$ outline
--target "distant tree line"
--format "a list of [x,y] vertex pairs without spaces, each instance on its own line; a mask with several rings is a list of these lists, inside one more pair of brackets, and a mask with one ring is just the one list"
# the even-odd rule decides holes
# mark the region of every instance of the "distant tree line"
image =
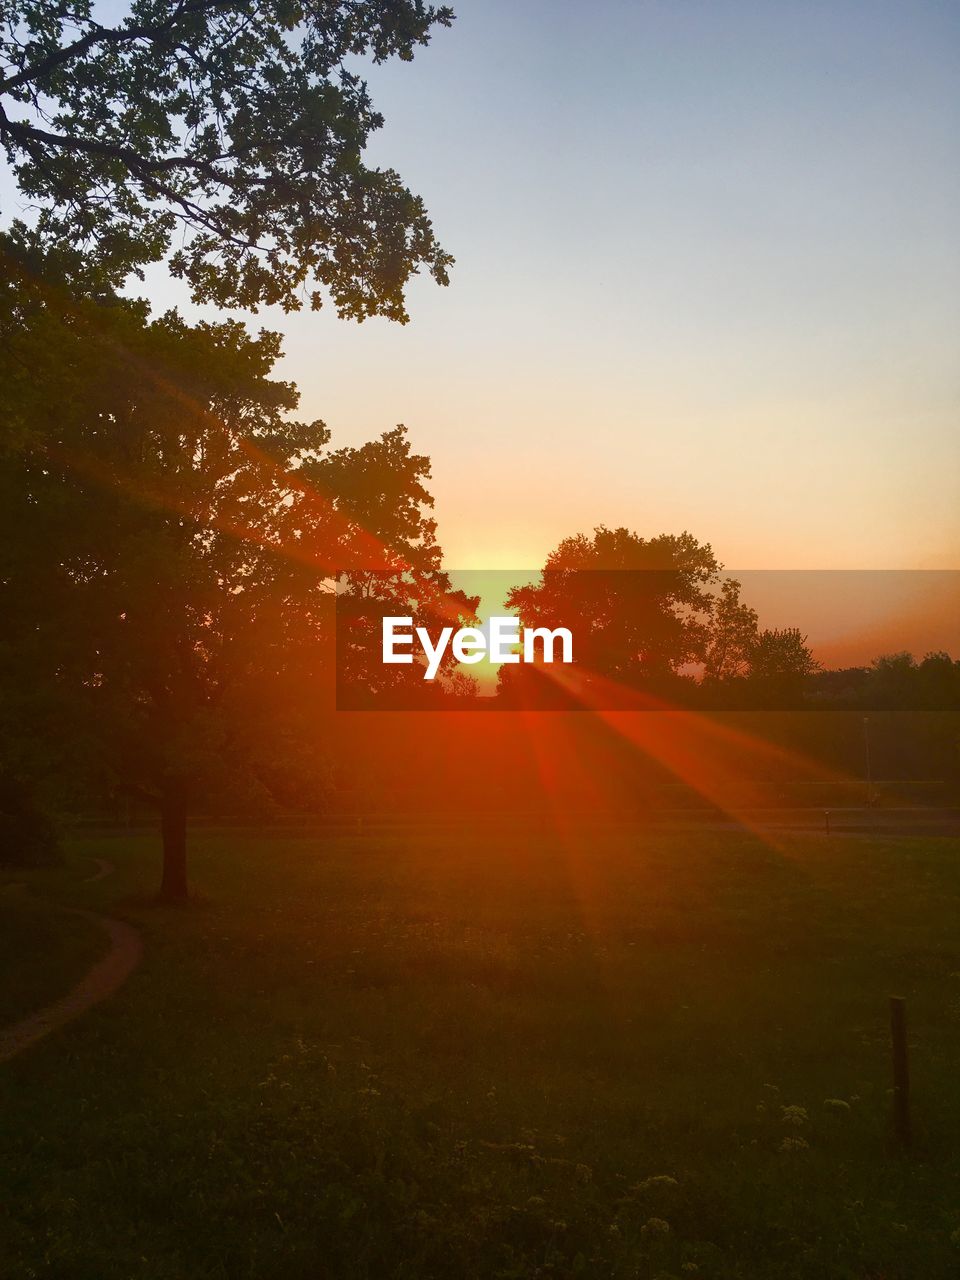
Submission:
[[918,662],[908,653],[879,656],[871,666],[835,671],[823,670],[800,627],[762,628],[757,611],[742,599],[742,583],[725,574],[710,545],[700,543],[688,533],[645,538],[627,529],[599,526],[592,535],[566,537],[548,557],[537,583],[515,587],[506,600],[524,627],[568,627],[576,638],[574,668],[501,666],[498,685],[498,704],[576,709],[577,705],[642,709],[688,708],[715,710],[869,710],[954,712],[960,710],[960,663],[945,653],[930,653]]

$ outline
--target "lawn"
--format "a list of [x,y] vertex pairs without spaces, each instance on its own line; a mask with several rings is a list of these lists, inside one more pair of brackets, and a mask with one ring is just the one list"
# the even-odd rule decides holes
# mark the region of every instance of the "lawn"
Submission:
[[[50,908],[53,895],[70,903],[79,875],[89,875],[89,866],[77,864],[61,869],[27,874],[20,870],[0,873],[0,975],[0,1027],[18,1019],[62,995],[85,969],[104,952],[107,943],[102,931],[93,923]],[[36,891],[45,895],[38,899]]]
[[[145,933],[143,967],[111,1001],[0,1069],[0,1274],[7,1280],[385,1280],[403,1277],[470,1280],[517,1277],[936,1280],[960,1269],[960,874],[956,840],[778,835],[775,848],[757,837],[726,832],[566,828],[561,834],[494,824],[384,829],[347,835],[206,832],[193,840],[196,905],[177,912],[146,903],[158,873],[152,837],[86,839],[72,844],[69,866],[46,893],[130,917]],[[909,1155],[890,1144],[888,994],[908,997],[917,1142]],[[38,992],[62,980],[62,950],[42,950],[14,976]],[[115,862],[115,876],[87,885],[78,877],[92,856]],[[55,917],[82,957],[77,920]]]

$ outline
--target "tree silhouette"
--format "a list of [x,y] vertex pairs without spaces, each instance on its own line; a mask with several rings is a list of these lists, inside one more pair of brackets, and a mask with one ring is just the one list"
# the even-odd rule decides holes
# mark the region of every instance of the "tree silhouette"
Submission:
[[704,679],[710,681],[724,682],[746,675],[750,670],[758,639],[758,616],[755,610],[740,600],[741,583],[729,577],[722,582],[720,593],[714,604],[704,665]]
[[[8,691],[26,686],[53,704],[46,733],[73,736],[67,753],[158,804],[164,847],[162,893],[173,901],[186,896],[186,817],[198,797],[266,791],[297,769],[305,778],[321,773],[322,761],[302,760],[304,746],[317,740],[302,723],[312,688],[328,674],[333,621],[331,579],[339,570],[413,563],[427,576],[440,565],[433,523],[426,515],[428,459],[412,454],[402,427],[357,450],[329,451],[325,425],[292,421],[296,389],[269,376],[280,349],[277,334],[250,337],[237,322],[188,326],[173,313],[149,323],[134,305],[77,302],[9,275],[0,320],[0,377],[17,389],[15,447],[6,447],[0,467],[0,643],[5,659],[0,678]],[[38,733],[36,700],[26,701],[20,728]]]
[[718,581],[719,566],[710,547],[700,544],[688,533],[645,539],[623,528],[609,529],[600,525],[591,537],[580,535],[566,539],[548,556],[538,582],[511,590],[506,603],[518,613],[523,627],[569,627],[576,638],[575,661],[582,669],[631,686],[655,684],[673,678],[684,665],[704,660],[709,637],[708,625],[713,606],[710,587]]
[[723,709],[782,709],[797,706],[812,689],[811,678],[821,670],[799,628],[760,629],[757,611],[741,599],[741,582],[725,576],[711,549],[686,533],[646,538],[622,528],[597,527],[593,535],[568,537],[548,556],[538,582],[512,589],[506,603],[518,613],[522,627],[568,627],[574,636],[574,664],[580,669],[579,694],[551,676],[548,668],[501,666],[498,676],[498,697],[505,705],[572,708],[587,695],[607,708],[638,705],[632,694],[639,689],[668,699],[673,705]]
[[749,651],[750,674],[754,679],[777,680],[799,680],[818,670],[819,666],[806,642],[807,638],[797,627],[779,629],[765,629],[759,632]]
[[391,169],[368,168],[361,157],[370,136],[383,122],[351,60],[409,59],[452,12],[413,0],[364,0],[307,6],[245,0],[132,0],[126,16],[106,25],[89,0],[71,6],[12,0],[0,31],[0,141],[32,220],[15,219],[0,237],[0,370],[5,396],[4,438],[0,442],[0,647],[5,766],[10,776],[103,774],[157,802],[162,816],[165,897],[186,896],[186,812],[201,793],[289,789],[322,775],[321,762],[303,760],[305,689],[329,674],[333,575],[404,567],[437,597],[445,590],[425,479],[430,461],[411,452],[402,427],[359,449],[329,450],[325,426],[292,421],[296,390],[269,377],[280,347],[273,333],[251,338],[237,323],[187,325],[172,313],[150,323],[148,308],[116,295],[130,274],[169,255],[169,269],[189,283],[194,300],[247,308],[319,306],[328,295],[342,317],[407,319],[403,290],[421,268],[445,285],[451,258],[439,247],[422,203]]
[[10,229],[14,246],[53,252],[79,288],[119,287],[130,272],[165,257],[176,239],[170,270],[188,281],[195,300],[253,309],[262,304],[318,307],[327,292],[342,316],[407,319],[402,293],[410,276],[422,268],[444,284],[452,259],[439,247],[421,200],[407,189],[393,170],[366,167],[361,156],[369,138],[383,124],[363,80],[346,65],[359,57],[410,60],[437,25],[450,25],[452,12],[413,0],[360,0],[304,5],[278,0],[132,0],[126,17],[105,26],[90,0],[68,5],[41,0],[9,0],[0,27],[0,139],[21,193],[38,211],[34,222],[15,221]]
[[457,670],[452,647],[447,645],[434,681],[425,681],[423,664],[415,658],[410,664],[386,664],[382,662],[382,620],[390,616],[411,617],[413,627],[424,627],[434,640],[443,627],[457,627],[475,624],[479,597],[468,597],[465,592],[453,590],[448,575],[437,565],[426,570],[409,568],[387,572],[377,571],[345,574],[337,599],[336,675],[338,710],[359,710],[371,708],[408,710],[442,708],[452,696],[463,698],[476,691],[476,682]]

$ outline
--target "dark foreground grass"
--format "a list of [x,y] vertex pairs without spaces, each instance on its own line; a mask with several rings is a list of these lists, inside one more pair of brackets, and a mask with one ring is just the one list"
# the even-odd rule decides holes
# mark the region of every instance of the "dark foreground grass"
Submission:
[[[115,999],[1,1070],[0,1273],[6,1280],[261,1280],[536,1277],[927,1280],[957,1275],[960,1258],[960,859],[955,841],[787,836],[777,850],[752,837],[704,832],[569,832],[564,840],[494,828],[405,831],[347,838],[207,834],[194,841],[195,878],[204,901],[180,913],[135,904],[155,882],[155,849],[150,839],[86,841],[74,853],[113,859],[119,874],[74,894],[131,916],[146,935],[145,964]],[[909,1157],[889,1147],[888,993],[909,998],[917,1141]]]
[[[44,873],[0,872],[0,1026],[13,1022],[63,995],[106,948],[106,937],[94,923],[50,908],[58,895],[69,900],[69,890],[77,880],[72,867]],[[24,883],[25,878],[35,882],[29,886]]]

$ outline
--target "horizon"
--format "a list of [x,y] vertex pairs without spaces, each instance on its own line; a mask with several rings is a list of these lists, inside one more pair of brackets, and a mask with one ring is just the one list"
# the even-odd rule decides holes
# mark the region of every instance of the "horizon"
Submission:
[[[808,641],[814,657],[827,671],[868,667],[879,658],[909,651],[918,661],[930,653],[946,652],[955,660],[960,659],[960,571],[942,570],[739,570],[723,568],[722,577],[741,581],[745,603],[757,609],[760,626],[772,629],[798,627]],[[482,625],[494,614],[511,613],[504,600],[510,587],[534,581],[541,570],[448,570],[453,588],[481,598],[478,613]],[[487,660],[461,670],[479,680],[484,697],[495,687],[498,664]]]

